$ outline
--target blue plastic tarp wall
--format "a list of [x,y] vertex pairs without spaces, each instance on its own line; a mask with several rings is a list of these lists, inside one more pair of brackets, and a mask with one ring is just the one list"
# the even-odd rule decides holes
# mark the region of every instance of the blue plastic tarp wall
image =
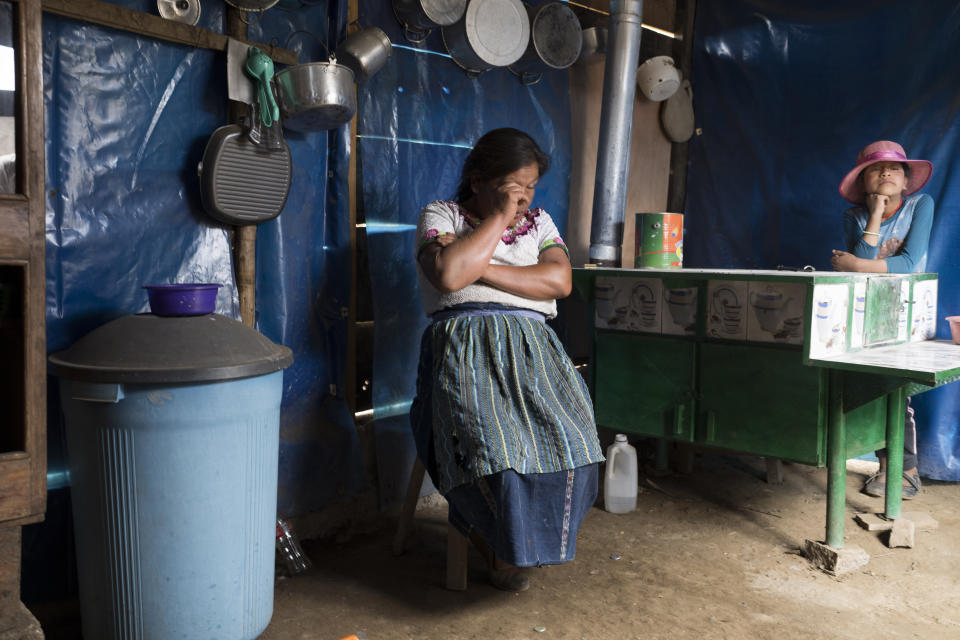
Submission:
[[[685,262],[690,267],[767,268],[808,265],[829,271],[830,249],[843,249],[842,214],[847,205],[836,189],[861,148],[878,138],[900,141],[911,156],[931,160],[936,168],[924,191],[935,199],[936,211],[927,270],[939,273],[939,337],[950,336],[944,317],[960,311],[960,260],[952,242],[960,235],[960,167],[956,152],[960,145],[960,6],[953,0],[928,0],[920,5],[909,0],[786,3],[757,0],[701,0],[697,3],[692,75],[697,126],[703,131],[690,142],[685,225]],[[951,385],[913,397],[917,411],[921,474],[931,478],[960,481],[960,440],[958,436],[958,385]]]
[[389,2],[361,0],[360,25],[383,28],[395,46],[387,65],[360,87],[358,128],[362,205],[365,216],[375,328],[373,395],[382,501],[388,502],[403,491],[413,452],[407,412],[414,392],[420,337],[427,321],[421,305],[414,261],[414,230],[421,207],[434,200],[453,198],[462,164],[473,143],[487,130],[508,126],[527,131],[552,158],[552,166],[539,182],[534,204],[546,209],[564,232],[569,208],[570,144],[569,80],[567,71],[548,71],[537,84],[526,86],[507,68],[494,68],[473,79],[447,55],[438,28],[421,44],[408,42]]
[[[143,284],[162,282],[217,282],[222,284],[216,311],[239,318],[228,227],[213,220],[201,208],[197,167],[208,139],[216,128],[227,123],[226,54],[175,44],[45,14],[43,22],[47,177],[47,334],[49,351],[62,350],[94,328],[118,317],[148,310]],[[287,136],[295,169],[288,199],[281,216],[257,228],[257,328],[269,338],[292,348],[296,362],[285,371],[281,426],[278,510],[285,516],[305,513],[359,493],[366,483],[354,422],[344,399],[347,319],[342,310],[349,306],[351,267],[349,218],[346,192],[349,145],[348,129]],[[301,63],[325,58],[321,42],[342,37],[346,22],[346,0],[326,4],[268,11],[248,31],[251,40],[278,44],[299,51]],[[49,401],[50,488],[65,485],[66,458],[56,380],[51,378]],[[225,11],[222,2],[203,1],[199,26],[222,33]],[[116,3],[155,15],[154,0]]]

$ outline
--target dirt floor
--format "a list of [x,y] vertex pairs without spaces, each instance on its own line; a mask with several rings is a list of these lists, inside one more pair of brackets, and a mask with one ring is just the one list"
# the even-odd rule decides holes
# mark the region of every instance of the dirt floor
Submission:
[[[857,512],[882,512],[883,501],[858,493],[863,480],[878,463],[853,460],[848,463],[846,546],[859,545],[872,557],[865,566],[836,578],[812,567],[799,551],[805,539],[821,540],[825,537],[826,470],[785,463],[783,485],[767,484],[763,458],[712,454],[697,455],[692,474],[642,472],[637,511],[617,516],[594,507],[578,535],[576,560],[567,565],[531,569],[531,589],[522,593],[501,592],[489,585],[480,555],[471,550],[468,590],[457,593],[444,589],[446,505],[437,494],[421,501],[407,553],[397,558],[390,553],[395,525],[391,519],[370,533],[343,541],[304,541],[314,567],[300,576],[277,579],[273,619],[260,640],[338,640],[354,633],[364,640],[650,640],[923,638],[929,640],[960,638],[960,484],[925,481],[921,496],[904,504],[904,512],[926,512],[938,522],[937,529],[916,533],[915,548],[887,548],[884,534],[861,529],[852,519]],[[41,619],[49,640],[74,640],[80,637],[78,609]]]
[[578,538],[576,560],[566,565],[531,569],[531,589],[522,593],[501,592],[488,585],[480,555],[471,551],[468,591],[454,593],[443,588],[445,549],[445,509],[442,498],[422,501],[408,552],[399,558],[391,555],[392,528],[341,544],[308,542],[304,545],[315,566],[308,573],[278,581],[273,619],[261,640],[337,640],[353,633],[366,640],[535,639],[575,640],[686,639],[960,638],[960,537],[960,484],[927,481],[919,498],[904,503],[904,512],[925,511],[939,523],[935,530],[916,533],[915,548],[887,548],[884,534],[863,530],[852,519],[857,512],[882,512],[882,501],[857,492],[876,462],[849,461],[846,545],[859,545],[872,557],[864,567],[836,578],[812,567],[799,551],[805,539],[825,539],[826,470],[799,465],[784,465],[784,485],[766,484],[763,459],[728,455],[698,455],[692,474],[642,475],[637,511],[617,516],[594,507],[584,522]]

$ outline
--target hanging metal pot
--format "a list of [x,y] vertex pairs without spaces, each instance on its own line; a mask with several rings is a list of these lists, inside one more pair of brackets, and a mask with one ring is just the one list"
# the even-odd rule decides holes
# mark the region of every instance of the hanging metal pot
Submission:
[[445,46],[452,59],[469,73],[478,74],[491,68],[511,65],[520,59],[527,47],[530,37],[530,20],[524,5],[520,0],[468,0],[466,9],[462,18],[452,25],[443,27],[441,32]]
[[524,53],[517,62],[509,66],[510,70],[521,77],[525,83],[532,83],[539,79],[541,73],[553,69],[565,69],[575,63],[580,56],[583,40],[583,31],[576,15],[566,2],[550,2],[534,7],[527,6],[530,23],[530,41]]
[[306,132],[334,129],[348,122],[357,110],[356,91],[353,71],[348,67],[337,63],[332,55],[329,62],[314,62],[290,66],[275,74],[273,83],[276,94],[283,126],[293,131]]
[[342,41],[336,51],[336,57],[339,62],[353,70],[357,83],[362,83],[384,66],[392,52],[392,44],[384,31],[376,27],[367,27],[352,34]]
[[432,29],[453,24],[463,16],[468,0],[392,0],[393,10],[404,31],[405,38],[413,42],[422,42],[428,36]]

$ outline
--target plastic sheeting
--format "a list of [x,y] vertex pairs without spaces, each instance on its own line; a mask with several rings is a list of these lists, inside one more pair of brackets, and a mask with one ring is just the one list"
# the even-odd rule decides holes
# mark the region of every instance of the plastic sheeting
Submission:
[[[960,68],[955,61],[960,48],[960,8],[954,0],[929,0],[921,9],[910,0],[787,3],[758,0],[710,0],[697,3],[692,77],[697,125],[703,132],[691,140],[686,205],[685,262],[692,267],[763,268],[810,265],[829,271],[830,249],[843,248],[841,216],[847,205],[836,189],[862,147],[878,138],[901,141],[909,155],[934,161],[934,175],[924,190],[937,204],[927,270],[939,273],[939,337],[950,337],[944,317],[960,312],[960,260],[952,242],[960,229],[960,171],[956,150],[960,144]],[[960,441],[957,434],[959,385],[954,384],[916,396],[921,474],[935,479],[960,480]]]
[[[539,183],[534,203],[546,209],[564,232],[569,207],[570,133],[569,83],[567,71],[544,72],[541,82],[527,87],[508,68],[494,68],[473,80],[447,56],[438,28],[419,46],[406,40],[389,2],[361,1],[360,25],[383,28],[395,47],[386,66],[359,87],[359,156],[375,323],[373,397],[378,439],[395,443],[393,449],[406,442],[404,461],[412,459],[412,439],[405,416],[413,396],[420,337],[427,320],[421,306],[414,261],[414,231],[420,209],[432,200],[453,198],[463,160],[477,138],[490,129],[507,126],[527,131],[552,158],[552,166]],[[388,495],[405,487],[404,471],[380,470],[388,478],[380,491]]]
[[[49,351],[58,351],[110,319],[148,310],[143,284],[162,282],[218,282],[224,284],[217,301],[217,312],[239,318],[230,245],[231,229],[214,221],[202,210],[196,169],[211,133],[227,121],[225,57],[223,53],[169,43],[44,14],[44,75],[47,142],[47,334]],[[346,126],[337,131],[287,136],[295,166],[290,194],[282,215],[257,229],[257,328],[271,339],[292,348],[296,363],[286,370],[281,425],[279,512],[285,515],[301,514],[360,492],[366,483],[356,431],[345,401],[346,317],[342,311],[349,303],[351,266],[346,190],[349,147]],[[344,30],[346,1],[315,7],[268,11],[250,30],[250,38],[300,50],[302,63],[321,57],[322,45],[308,37],[289,38],[300,29],[326,40],[329,27],[334,38]],[[63,478],[66,465],[56,379],[51,380],[49,399],[49,466],[54,478]],[[199,26],[223,33],[223,3],[204,2]],[[155,1],[130,1],[125,6],[155,15]]]
[[[346,381],[348,314],[351,291],[352,264],[348,185],[350,142],[348,124],[335,130],[305,133],[284,132],[291,151],[294,170],[289,197],[281,215],[258,228],[257,328],[270,338],[294,349],[295,364],[285,371],[285,388],[282,408],[278,510],[287,514],[302,514],[349,498],[366,488],[366,476],[355,424],[345,399]],[[326,49],[334,50],[345,31],[347,0],[332,0],[315,6],[271,9],[263,14],[263,19],[248,30],[252,41],[270,42],[299,52],[299,63],[327,60]]]

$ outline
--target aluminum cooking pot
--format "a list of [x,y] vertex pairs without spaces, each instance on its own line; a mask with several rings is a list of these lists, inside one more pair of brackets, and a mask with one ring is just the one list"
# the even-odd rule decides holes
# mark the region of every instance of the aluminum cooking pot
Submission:
[[550,2],[534,7],[527,6],[530,22],[530,41],[524,53],[518,61],[509,66],[510,70],[524,78],[531,76],[538,78],[540,73],[553,69],[566,69],[579,59],[583,40],[583,31],[576,15],[566,2]]
[[367,27],[352,34],[340,43],[336,51],[336,58],[344,65],[350,68],[354,73],[357,84],[363,82],[383,67],[392,52],[392,45],[386,33],[377,27]]
[[452,59],[469,73],[478,74],[491,68],[511,65],[520,59],[527,47],[530,37],[530,20],[522,0],[468,0],[466,9],[462,18],[452,25],[441,28],[445,46]]
[[590,27],[582,30],[582,46],[579,60],[581,60],[596,54],[602,54],[606,53],[607,43],[607,29],[603,27]]
[[273,83],[276,94],[283,126],[294,131],[305,132],[334,129],[348,122],[353,116],[357,107],[354,74],[350,68],[336,63],[332,56],[329,62],[314,62],[290,66],[275,74]]
[[408,39],[414,42],[422,42],[434,28],[452,25],[463,16],[468,0],[392,0],[392,4],[396,17],[404,29],[405,35]]

